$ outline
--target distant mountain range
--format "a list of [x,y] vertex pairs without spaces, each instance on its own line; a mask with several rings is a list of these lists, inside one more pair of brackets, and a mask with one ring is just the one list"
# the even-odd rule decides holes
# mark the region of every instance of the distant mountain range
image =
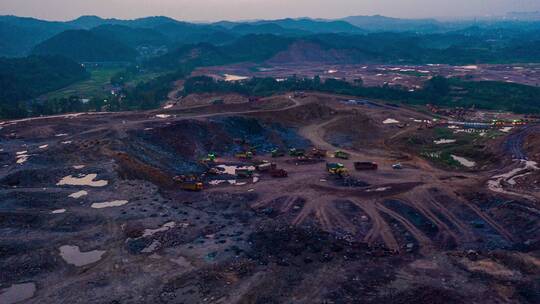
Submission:
[[[362,35],[384,32],[390,32],[408,34],[433,35],[465,30],[471,27],[476,27],[485,30],[501,29],[510,30],[536,30],[540,28],[540,22],[531,21],[535,15],[528,14],[523,16],[516,13],[505,19],[493,19],[444,22],[433,19],[403,19],[380,16],[354,16],[336,20],[302,18],[294,19],[262,20],[239,22],[226,21],[211,23],[191,23],[179,21],[166,17],[149,17],[131,20],[105,19],[95,16],[83,16],[71,21],[63,22],[48,21],[12,16],[0,16],[0,56],[13,57],[20,57],[35,53],[42,53],[47,50],[57,50],[68,45],[61,45],[65,42],[66,35],[47,41],[64,32],[75,30],[91,32],[75,42],[71,47],[84,47],[85,43],[98,43],[99,39],[104,39],[103,44],[117,43],[118,48],[130,48],[125,54],[145,49],[147,55],[153,53],[147,49],[155,48],[172,50],[185,45],[201,43],[209,43],[215,45],[223,45],[234,41],[245,35],[260,34],[269,34],[287,37],[306,37],[323,34]],[[62,54],[62,52],[53,51],[53,54]],[[104,54],[104,60],[109,56]],[[95,57],[100,57],[98,52]]]

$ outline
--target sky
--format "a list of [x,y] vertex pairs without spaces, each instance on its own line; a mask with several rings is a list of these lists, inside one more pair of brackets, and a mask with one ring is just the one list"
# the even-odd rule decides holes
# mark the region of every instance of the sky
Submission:
[[371,15],[378,14],[387,16],[408,18],[431,17],[465,17],[495,15],[503,15],[508,12],[540,11],[540,0],[0,0],[0,16],[8,14],[33,17],[49,20],[68,20],[76,18],[82,15],[97,15],[103,17],[129,19],[140,17],[161,15],[188,21],[247,20],[251,19],[273,19],[289,17],[337,18],[354,15]]

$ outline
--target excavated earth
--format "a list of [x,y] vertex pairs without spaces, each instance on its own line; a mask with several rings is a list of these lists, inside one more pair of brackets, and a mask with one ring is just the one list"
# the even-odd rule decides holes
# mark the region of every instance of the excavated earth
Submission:
[[[149,112],[86,114],[1,122],[0,137],[0,303],[432,303],[540,303],[540,212],[537,200],[490,191],[486,184],[492,177],[508,171],[509,155],[494,159],[484,170],[440,168],[420,157],[394,139],[418,129],[411,121],[431,118],[412,109],[383,106],[352,106],[339,102],[345,97],[312,93],[304,98],[277,96],[254,102],[238,100],[212,106],[211,98],[191,98],[197,102]],[[212,151],[218,155],[217,164],[231,166],[251,164],[233,156],[248,146],[255,150],[255,159],[272,161],[289,172],[289,178],[273,178],[265,172],[252,179],[240,180],[229,174],[211,175],[200,160]],[[325,161],[306,162],[288,156],[272,159],[269,153],[274,147],[335,150],[340,148],[352,154],[350,160],[337,160],[328,155],[326,161],[341,161],[352,171],[345,180],[329,176],[325,171]],[[199,176],[206,186],[202,192],[183,191],[172,177],[191,174]],[[360,172],[352,170],[354,161],[376,161],[380,170]],[[525,141],[526,152],[538,154],[528,137]],[[402,161],[403,170],[393,170],[391,165]],[[411,122],[398,128],[392,120]]]

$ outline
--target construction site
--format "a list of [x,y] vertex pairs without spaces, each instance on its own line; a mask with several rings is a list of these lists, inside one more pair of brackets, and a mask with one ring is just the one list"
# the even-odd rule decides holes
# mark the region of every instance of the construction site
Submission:
[[475,133],[475,126],[455,124],[456,114],[439,110],[423,111],[373,100],[366,102],[350,102],[354,97],[310,92],[290,93],[252,100],[239,95],[193,95],[180,100],[171,100],[160,110],[117,113],[83,113],[0,122],[0,257],[0,299],[30,303],[463,303],[540,303],[540,137],[540,127],[534,122],[492,125]]

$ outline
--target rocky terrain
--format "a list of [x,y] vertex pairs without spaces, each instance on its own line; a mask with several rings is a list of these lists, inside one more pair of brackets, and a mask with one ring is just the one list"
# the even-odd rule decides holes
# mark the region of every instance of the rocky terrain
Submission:
[[[473,137],[457,134],[455,138],[473,150],[450,150],[461,156],[446,164],[422,155],[435,138],[432,130],[421,126],[434,117],[408,108],[381,104],[353,105],[343,102],[348,97],[323,94],[308,94],[299,98],[288,94],[250,102],[238,96],[226,97],[223,103],[213,103],[214,96],[190,96],[187,103],[175,102],[157,111],[117,113],[87,113],[1,122],[0,136],[0,303],[427,303],[538,303],[540,299],[540,217],[536,136],[519,128],[497,137]],[[267,159],[288,172],[288,178],[277,178],[266,172],[257,172],[248,178],[239,177],[234,169],[253,165]],[[272,159],[272,149],[321,149],[327,151],[316,160],[286,155]],[[175,176],[193,175],[205,186],[202,191],[184,191]],[[325,162],[340,162],[350,170],[347,176],[332,176],[325,170]],[[354,171],[354,161],[377,162],[378,171]],[[350,159],[334,159],[336,149],[350,154]],[[254,155],[252,159],[239,159],[236,154],[250,150]],[[218,157],[213,161],[204,161],[210,153]],[[515,148],[524,155],[516,158]],[[494,156],[482,162],[485,155]]]

